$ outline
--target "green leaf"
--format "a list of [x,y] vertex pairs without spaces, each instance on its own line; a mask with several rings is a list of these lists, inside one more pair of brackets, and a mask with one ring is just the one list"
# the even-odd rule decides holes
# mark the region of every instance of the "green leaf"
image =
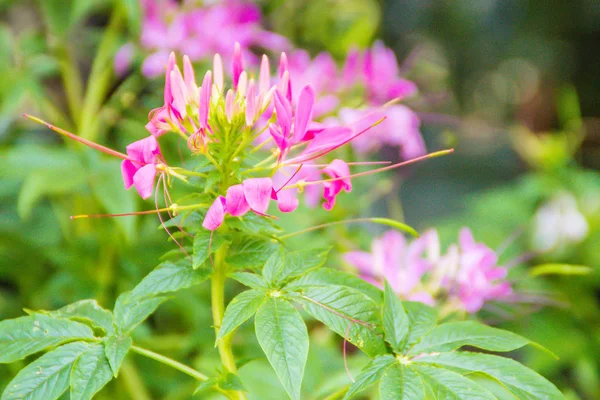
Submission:
[[106,356],[103,344],[92,344],[89,349],[82,354],[76,362],[71,372],[71,383],[70,400],[89,400],[109,382],[113,377],[113,373]]
[[198,386],[193,393],[193,395],[195,395],[199,393],[210,389],[216,386],[218,382],[218,378],[209,378],[198,385]]
[[60,347],[42,356],[21,370],[16,376],[8,385],[3,394],[0,400],[54,400],[58,398],[68,389],[70,382],[71,369],[77,360],[89,347],[88,343],[80,342],[74,342]]
[[206,280],[210,275],[210,270],[201,269],[197,270],[192,269],[188,259],[176,261],[167,261],[162,263],[145,277],[133,290],[132,295],[138,297],[173,292],[196,285]]
[[421,379],[413,369],[403,364],[397,363],[386,369],[381,379],[379,388],[380,400],[396,400],[400,399],[407,400],[423,400],[425,397],[423,385]]
[[400,300],[387,282],[385,282],[384,301],[382,316],[385,338],[395,352],[399,352],[403,349],[407,336],[409,333],[409,319]]
[[458,399],[481,400],[497,400],[495,396],[487,390],[474,382],[459,374],[442,368],[437,368],[424,365],[413,365],[415,370],[421,378],[424,384],[428,386],[436,399]]
[[239,376],[230,372],[222,377],[218,382],[218,386],[224,390],[247,391],[246,390]]
[[105,354],[108,361],[112,370],[113,376],[117,378],[120,367],[124,358],[127,354],[132,345],[132,341],[131,337],[125,337],[119,338],[115,337],[111,337],[106,340],[105,345]]
[[258,233],[270,236],[278,234],[282,231],[272,220],[272,219],[257,215],[253,213],[249,213],[240,218],[234,218],[227,220],[227,225],[230,227],[252,235]]
[[41,314],[34,314],[34,315],[7,320],[0,322],[0,363],[10,363],[24,358],[29,355],[36,353],[52,346],[56,346],[61,344],[82,339],[92,339],[94,336],[92,330],[86,325],[71,320],[57,319]]
[[418,302],[403,301],[403,305],[409,319],[410,332],[407,339],[405,348],[409,348],[415,343],[419,341],[421,337],[436,326],[438,314],[437,315],[437,310],[422,303]]
[[534,400],[543,399],[547,400],[564,399],[564,397],[557,388],[543,377],[530,369],[511,359],[488,354],[465,352],[453,352],[421,357],[414,361],[413,365],[419,365],[428,364],[446,368],[463,374],[480,372],[497,380],[520,400]]
[[382,302],[382,293],[380,289],[369,283],[351,274],[331,268],[319,268],[319,269],[309,272],[287,285],[286,288],[293,290],[300,289],[306,286],[313,285],[321,286],[331,284],[341,286],[345,286],[359,291],[365,294],[378,303]]
[[54,318],[65,318],[85,323],[97,329],[101,329],[108,335],[114,334],[114,323],[112,314],[110,311],[103,308],[94,300],[89,299],[87,300],[81,300],[54,311],[42,312]]
[[522,347],[530,343],[529,340],[511,332],[491,327],[472,321],[464,321],[460,322],[453,322],[440,325],[434,328],[424,335],[418,343],[409,350],[408,355],[418,355],[423,353],[440,352],[448,352],[458,349],[463,346],[471,346],[490,351],[503,352],[511,351]]
[[118,297],[115,305],[114,314],[116,324],[120,333],[125,334],[129,332],[135,328],[157,309],[163,302],[167,300],[167,297],[159,297],[141,298],[136,296],[132,296],[132,292],[125,292]]
[[239,235],[230,247],[228,253],[226,260],[227,264],[235,268],[240,269],[248,268],[257,269],[261,268],[265,263],[271,254],[275,252],[279,246],[278,244],[268,239],[246,235]]
[[231,237],[229,235],[225,235],[215,232],[204,230],[197,233],[194,239],[193,256],[193,268],[197,269],[204,265],[205,261],[209,259],[210,255],[220,249],[222,245],[231,241]]
[[285,266],[285,248],[279,248],[276,252],[272,253],[264,265],[263,270],[263,275],[266,281],[270,284],[277,284],[277,277],[280,276]]
[[534,277],[545,275],[587,275],[593,272],[593,269],[590,267],[582,265],[577,265],[557,263],[547,263],[549,264],[544,264],[533,267],[530,270],[530,275]]
[[267,289],[268,285],[262,276],[256,274],[244,272],[235,272],[228,275],[228,276],[244,285],[249,287],[253,289]]
[[268,282],[277,285],[287,280],[304,274],[314,269],[321,267],[325,262],[330,248],[311,249],[289,252],[281,248],[279,252],[272,254],[265,264],[263,271],[263,275]]
[[350,399],[355,395],[364,390],[375,383],[380,380],[387,368],[388,368],[397,362],[395,358],[391,355],[384,355],[372,359],[362,370],[348,390],[345,395],[344,400]]
[[299,298],[307,312],[372,357],[386,352],[386,346],[382,338],[382,332],[377,328],[381,323],[379,307],[373,300],[361,292],[344,286],[327,285],[325,286],[307,286]]
[[225,311],[224,317],[216,340],[218,341],[231,332],[255,314],[264,301],[266,294],[262,291],[252,289],[243,292],[236,296],[228,305]]
[[258,341],[287,393],[294,400],[300,400],[301,386],[308,354],[309,340],[306,327],[300,315],[290,303],[281,298],[272,297],[265,301],[258,311],[255,318],[255,328]]

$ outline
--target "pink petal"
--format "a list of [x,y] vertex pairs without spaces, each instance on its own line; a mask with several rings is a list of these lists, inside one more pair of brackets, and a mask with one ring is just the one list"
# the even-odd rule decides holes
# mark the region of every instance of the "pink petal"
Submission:
[[244,190],[242,185],[240,184],[229,187],[226,194],[226,206],[227,212],[233,216],[241,216],[247,213],[250,209],[250,207],[244,196]]
[[214,202],[208,210],[202,225],[205,229],[213,231],[219,227],[223,223],[225,215],[226,206],[226,200],[223,196],[219,196]]
[[263,55],[260,67],[259,84],[259,93],[265,93],[269,90],[270,84],[270,69],[268,57],[265,55]]
[[249,84],[246,99],[246,109],[245,113],[246,121],[247,126],[253,126],[255,117],[257,110],[257,101],[255,91],[255,85],[252,79]]
[[241,73],[243,70],[243,64],[241,48],[239,42],[236,42],[235,44],[233,56],[233,84],[234,88],[238,88],[237,87]]
[[201,128],[208,128],[208,117],[210,105],[210,100],[212,85],[212,76],[211,71],[207,71],[203,80],[202,86],[200,91],[199,108],[199,122]]
[[148,137],[132,143],[126,147],[126,151],[128,156],[133,160],[142,164],[147,164],[154,163],[160,154],[159,144],[154,136],[148,136]]
[[224,85],[223,68],[223,64],[221,58],[219,54],[214,54],[213,64],[214,82],[216,87],[222,92],[223,90]]
[[123,160],[121,164],[121,170],[124,183],[125,189],[128,189],[134,184],[133,177],[137,171],[136,167],[131,161],[127,160]]
[[142,198],[145,199],[149,198],[152,195],[154,187],[154,182],[156,174],[156,166],[153,164],[148,164],[137,170],[137,171],[133,177],[133,183],[136,189]]
[[282,78],[284,74],[284,73],[288,71],[288,61],[287,56],[285,52],[282,52],[280,57],[279,68],[279,77]]
[[244,195],[251,209],[257,213],[262,214],[266,214],[271,198],[271,194],[273,187],[271,178],[252,178],[244,181],[243,184]]
[[300,93],[298,101],[297,110],[294,121],[294,143],[297,143],[302,140],[307,130],[307,128],[312,119],[313,108],[315,100],[315,93],[311,86],[305,86]]
[[280,91],[275,92],[274,104],[277,117],[277,122],[281,130],[283,136],[287,138],[290,134],[292,123],[292,107],[289,101],[282,95]]
[[225,104],[225,113],[227,118],[230,123],[232,119],[234,111],[234,95],[233,90],[229,89],[226,95]]
[[296,194],[296,190],[290,189],[282,189],[277,192],[273,192],[274,196],[272,195],[277,202],[279,210],[282,212],[292,212],[299,206],[299,201]]
[[183,60],[183,64],[184,70],[183,74],[184,78],[184,81],[188,89],[188,90],[194,86],[196,86],[194,69],[193,68],[192,64],[188,56],[184,54]]
[[165,78],[164,99],[165,105],[169,105],[173,100],[170,81],[171,79],[171,73],[175,67],[176,61],[175,55],[172,51],[168,58],[166,69]]
[[288,160],[287,163],[297,163],[311,159],[313,157],[321,156],[351,140],[353,136],[353,130],[344,126],[335,126],[326,128],[319,133],[314,138],[305,149],[300,156],[296,157],[292,160]]
[[175,111],[178,118],[181,119],[185,118],[186,114],[186,97],[185,95],[187,91],[185,85],[183,77],[178,67],[179,66],[175,66],[170,76],[171,92],[173,100],[171,104],[174,111]]

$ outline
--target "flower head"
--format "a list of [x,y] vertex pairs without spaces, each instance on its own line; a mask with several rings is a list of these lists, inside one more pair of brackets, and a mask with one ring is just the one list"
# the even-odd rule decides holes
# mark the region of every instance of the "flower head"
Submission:
[[162,162],[162,155],[157,141],[152,135],[146,138],[135,142],[127,146],[126,150],[129,158],[122,161],[121,168],[124,183],[126,190],[134,186],[142,198],[147,199],[153,194],[154,183],[157,172],[157,163]]
[[404,299],[418,301],[432,305],[445,299],[447,304],[470,313],[478,312],[487,302],[508,299],[512,292],[511,283],[506,280],[507,269],[497,265],[498,259],[496,253],[484,244],[475,242],[471,233],[466,227],[460,231],[459,244],[450,246],[445,254],[440,257],[440,247],[437,232],[432,230],[425,233],[419,238],[408,244],[402,235],[395,231],[388,231],[381,237],[373,240],[371,253],[357,251],[346,253],[343,258],[350,264],[357,268],[362,278],[381,287],[384,279],[388,281],[396,293]]

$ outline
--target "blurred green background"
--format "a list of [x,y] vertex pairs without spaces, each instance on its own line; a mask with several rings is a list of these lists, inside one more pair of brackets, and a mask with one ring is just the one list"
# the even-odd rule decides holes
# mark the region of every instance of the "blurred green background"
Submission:
[[[391,197],[402,202],[400,211],[395,200],[374,201],[363,214],[402,217],[418,229],[438,227],[445,242],[455,239],[460,226],[471,226],[477,239],[495,248],[517,232],[517,239],[500,258],[505,263],[520,255],[536,252],[527,264],[566,263],[593,267],[587,276],[548,276],[523,290],[542,290],[552,299],[551,306],[517,307],[501,318],[481,316],[546,345],[561,358],[557,361],[533,349],[515,355],[558,385],[571,399],[600,399],[600,121],[600,2],[592,0],[550,2],[538,0],[477,1],[371,0],[260,1],[266,27],[288,37],[296,46],[312,52],[329,51],[341,62],[352,46],[366,47],[379,37],[406,63],[407,77],[418,83],[422,96],[408,104],[419,112],[424,136],[430,150],[451,146],[457,149],[454,155],[430,161],[381,179],[380,188],[393,181]],[[172,249],[155,216],[70,221],[68,216],[83,213],[114,213],[152,208],[153,204],[123,190],[116,162],[74,143],[64,142],[46,128],[25,122],[20,113],[30,112],[89,138],[119,149],[144,136],[148,111],[160,104],[162,81],[148,81],[136,69],[123,79],[113,75],[111,62],[119,46],[138,37],[141,18],[138,1],[60,0],[0,0],[0,319],[20,316],[23,308],[53,309],[79,299],[94,297],[109,308],[119,292],[130,288],[155,266],[163,253]],[[213,354],[198,353],[200,346],[213,347],[206,285],[187,291],[161,308],[136,334],[141,344],[207,369],[218,364]],[[156,365],[136,359],[100,398],[189,398],[189,381],[172,371],[157,370]],[[323,371],[335,371],[330,381],[346,377],[336,341],[317,327],[311,355],[312,375],[306,377],[308,393],[327,385]],[[264,398],[275,398],[282,393],[272,387],[271,372],[264,364],[241,378],[262,383],[266,386]],[[574,215],[584,216],[587,231],[575,239],[567,233]],[[21,365],[0,366],[0,389]],[[365,247],[371,240],[365,229],[353,234]],[[549,233],[552,246],[540,248],[538,236]],[[358,182],[355,195],[364,196],[370,188]],[[395,159],[397,151],[383,150],[380,158]],[[291,218],[287,226],[308,225]],[[541,217],[553,223],[540,226]],[[351,207],[347,198],[340,207]]]

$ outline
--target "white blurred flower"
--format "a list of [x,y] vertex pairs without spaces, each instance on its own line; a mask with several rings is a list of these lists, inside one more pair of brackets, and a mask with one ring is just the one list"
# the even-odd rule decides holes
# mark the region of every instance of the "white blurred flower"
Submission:
[[534,232],[532,241],[533,249],[542,252],[546,252],[559,249],[563,249],[567,245],[579,243],[587,236],[588,230],[588,224],[584,216],[579,209],[575,197],[569,193],[561,193],[539,208],[533,218]]

